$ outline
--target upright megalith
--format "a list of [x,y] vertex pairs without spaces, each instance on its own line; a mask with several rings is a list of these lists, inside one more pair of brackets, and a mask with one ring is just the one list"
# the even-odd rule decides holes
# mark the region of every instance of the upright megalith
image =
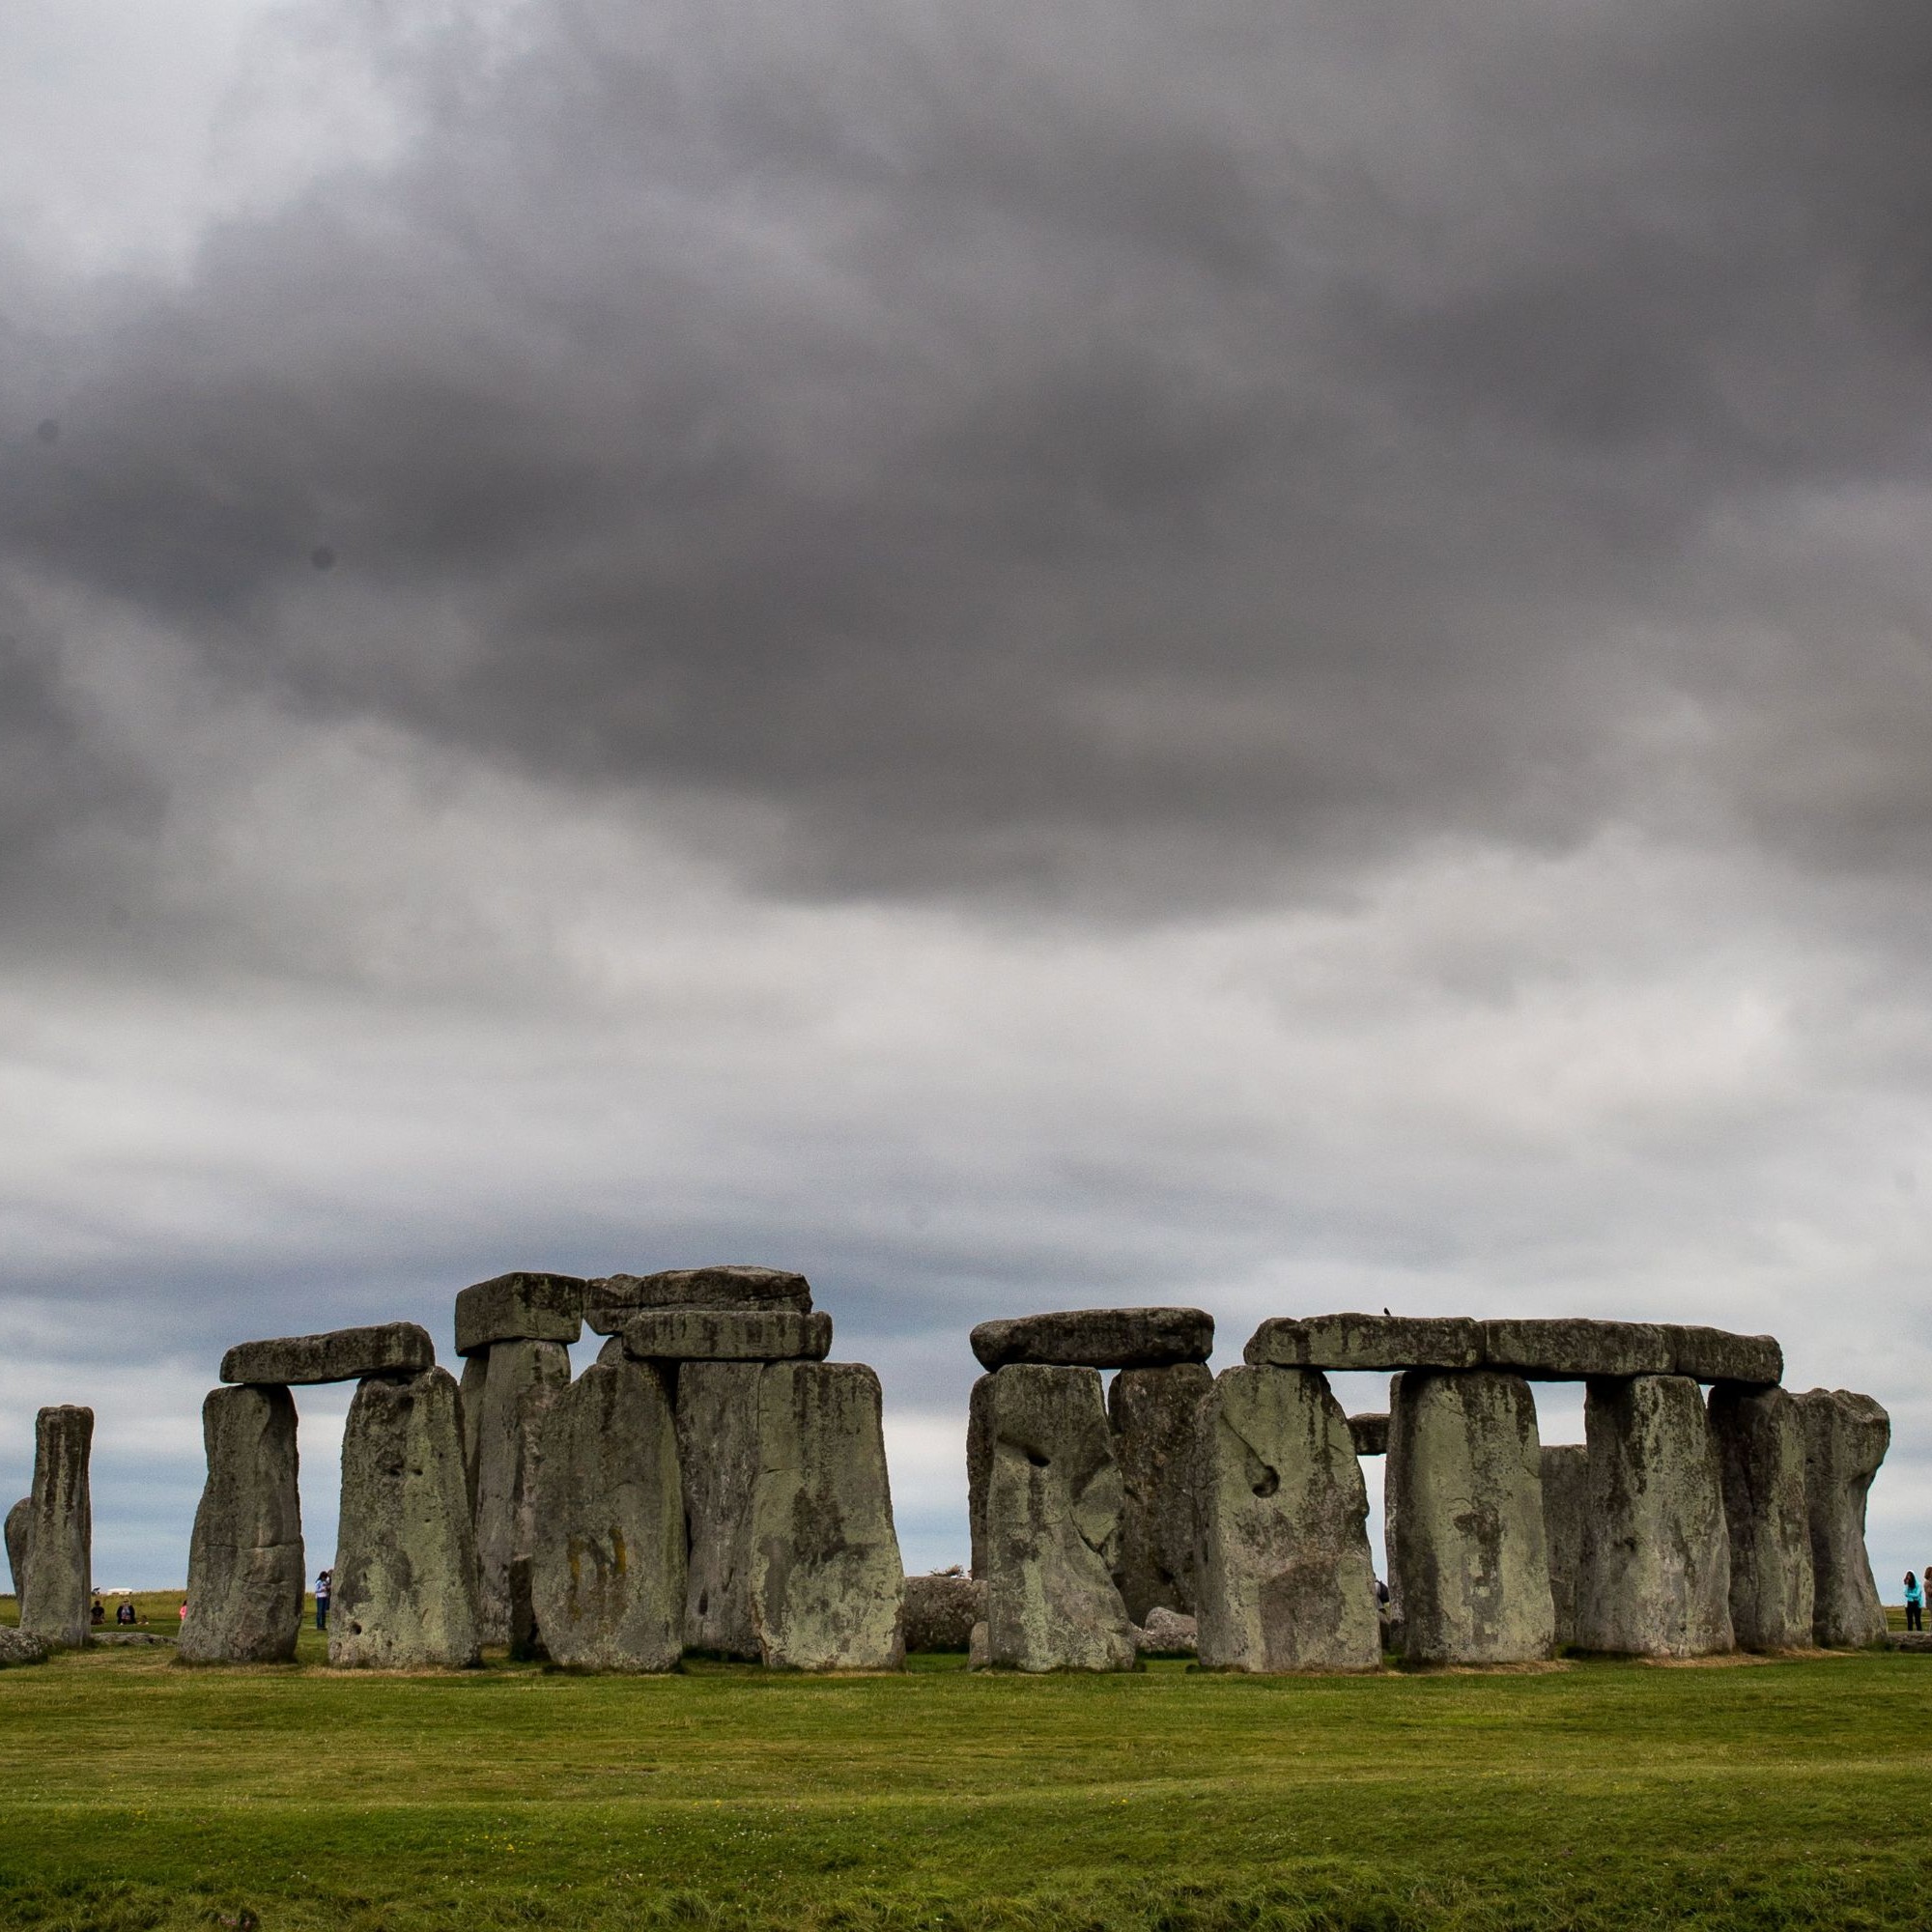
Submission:
[[1387,1483],[1400,1495],[1394,1563],[1401,1576],[1405,1654],[1413,1662],[1439,1664],[1497,1664],[1540,1661],[1553,1654],[1554,1627],[1542,1495],[1540,1444],[1534,1400],[1524,1379],[1501,1373],[1413,1371],[1402,1378],[1401,1397],[1392,1409]]
[[978,1378],[970,1390],[966,1450],[967,1464],[970,1555],[972,1575],[984,1577],[989,1563],[985,1534],[986,1508],[991,1477],[995,1393],[995,1373],[990,1372]]
[[758,1387],[758,1472],[751,1509],[749,1596],[753,1628],[765,1664],[811,1670],[897,1668],[903,1663],[904,1577],[892,1509],[883,1435],[881,1391],[875,1372],[862,1364],[793,1361],[771,1364],[761,1371]]
[[19,1629],[52,1645],[78,1648],[86,1643],[92,1596],[90,1460],[95,1412],[87,1406],[60,1406],[41,1408],[36,1419],[36,1451],[24,1578],[19,1589]]
[[1890,1441],[1889,1413],[1871,1397],[1840,1390],[1814,1389],[1797,1398],[1805,1441],[1805,1482],[1815,1591],[1813,1629],[1816,1643],[1831,1648],[1853,1648],[1874,1643],[1886,1634],[1886,1619],[1872,1576],[1864,1539],[1867,1492]]
[[1198,1629],[1202,1666],[1257,1672],[1359,1671],[1378,1668],[1380,1654],[1375,1574],[1366,1532],[1367,1493],[1348,1419],[1320,1371],[1249,1365],[1218,1376],[1202,1406],[1198,1436],[1200,1529]]
[[33,1504],[31,1496],[21,1498],[13,1505],[5,1518],[4,1538],[13,1591],[16,1598],[23,1592],[28,1554],[31,1545]]
[[647,1366],[622,1359],[597,1362],[548,1403],[541,1429],[541,1457],[533,1503],[530,1594],[535,1625],[553,1661],[585,1670],[643,1672],[672,1669],[682,1654],[686,1558],[681,1480],[673,1408],[661,1373]]
[[1813,1641],[1814,1581],[1806,1488],[1804,1428],[1797,1401],[1782,1388],[1721,1382],[1713,1389],[1707,1408],[1719,1460],[1730,1557],[1729,1605],[1735,1639],[1745,1650],[1769,1651],[1808,1646]]
[[1577,1643],[1577,1598],[1589,1532],[1589,1476],[1587,1448],[1581,1444],[1542,1445],[1540,1453],[1541,1489],[1552,1608],[1554,1644],[1560,1649]]
[[1131,1669],[1136,1660],[1125,1605],[1114,1581],[1122,1533],[1122,1491],[1106,1418],[1100,1377],[1094,1369],[1020,1363],[999,1369],[983,1401],[988,1451],[983,1535],[987,1591],[988,1661],[995,1666],[1026,1671]]
[[676,1420],[688,1542],[684,1643],[693,1650],[744,1661],[757,1661],[761,1654],[751,1600],[753,1502],[760,1468],[760,1383],[766,1368],[757,1362],[682,1363],[677,1375]]
[[1108,1412],[1123,1491],[1122,1537],[1117,1580],[1131,1620],[1139,1625],[1155,1606],[1192,1614],[1196,1600],[1196,1422],[1201,1402],[1213,1383],[1206,1364],[1195,1362],[1161,1367],[1122,1369],[1108,1391]]
[[1697,1382],[1666,1374],[1590,1380],[1585,1402],[1590,1533],[1577,1591],[1577,1644],[1587,1651],[1685,1658],[1729,1651],[1735,1646],[1729,1609],[1730,1565],[1719,1460]]
[[528,1520],[526,1495],[530,1458],[528,1427],[532,1409],[526,1399],[533,1390],[558,1390],[570,1383],[572,1366],[564,1344],[551,1339],[499,1339],[488,1346],[488,1367],[472,1425],[469,1401],[464,1406],[466,1433],[473,1426],[473,1499],[482,1641],[490,1645],[509,1641],[511,1621],[510,1567],[514,1557],[530,1553],[520,1529]]
[[388,1669],[473,1666],[480,1659],[475,1542],[464,1455],[458,1383],[445,1370],[434,1367],[412,1375],[378,1375],[358,1382],[343,1435],[340,1518],[328,1634],[328,1659],[333,1666]]
[[283,1386],[225,1385],[209,1393],[202,1411],[208,1475],[192,1529],[187,1578],[187,1614],[181,1627],[178,1656],[185,1662],[278,1663],[294,1660],[302,1612],[305,1570],[298,1477],[297,1415],[292,1396]]

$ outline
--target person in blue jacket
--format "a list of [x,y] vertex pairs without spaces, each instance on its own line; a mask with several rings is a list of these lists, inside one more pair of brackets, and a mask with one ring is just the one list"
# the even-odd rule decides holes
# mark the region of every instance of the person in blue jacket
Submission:
[[1907,1632],[1918,1632],[1922,1630],[1923,1590],[1916,1575],[1908,1570],[1904,1579],[1904,1596]]

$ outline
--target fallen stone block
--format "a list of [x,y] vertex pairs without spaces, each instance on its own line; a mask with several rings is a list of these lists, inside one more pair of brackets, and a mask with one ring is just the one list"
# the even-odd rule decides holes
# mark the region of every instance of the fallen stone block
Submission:
[[984,1418],[989,1438],[984,1532],[987,1594],[987,1656],[991,1666],[1025,1671],[1130,1669],[1135,1661],[1125,1605],[1113,1579],[1122,1535],[1122,1492],[1097,1371],[1091,1368],[1017,1363],[991,1376]]
[[463,1451],[459,1385],[445,1370],[433,1367],[406,1378],[384,1374],[359,1382],[345,1424],[341,1460],[341,1505],[328,1632],[328,1661],[335,1667],[401,1670],[473,1666],[480,1659],[475,1541]]
[[1868,1395],[1815,1389],[1796,1398],[1804,1434],[1806,1496],[1815,1590],[1813,1628],[1815,1643],[1828,1648],[1858,1648],[1877,1642],[1886,1633],[1886,1618],[1872,1576],[1865,1541],[1866,1501],[1870,1484],[1889,1448],[1890,1428],[1888,1412]]
[[1203,1403],[1200,1430],[1201,1552],[1197,1570],[1200,1660],[1204,1667],[1257,1672],[1366,1671],[1381,1663],[1376,1580],[1366,1531],[1368,1497],[1347,1419],[1320,1371],[1252,1365],[1223,1372]]
[[822,1360],[829,1351],[833,1331],[832,1317],[822,1312],[801,1314],[792,1310],[719,1311],[675,1308],[648,1310],[634,1317],[624,1327],[621,1343],[633,1359],[659,1362]]
[[1116,1578],[1130,1619],[1138,1624],[1156,1605],[1190,1613],[1195,1603],[1196,1518],[1196,1421],[1201,1401],[1213,1384],[1206,1364],[1191,1362],[1167,1367],[1122,1369],[1108,1391],[1108,1411],[1122,1486],[1123,1511],[1120,1564]]
[[1588,1535],[1589,1492],[1588,1452],[1582,1444],[1543,1445],[1540,1454],[1541,1484],[1553,1617],[1553,1641],[1560,1649],[1577,1643],[1577,1595]]
[[981,1366],[990,1371],[1016,1364],[1089,1367],[1101,1370],[1164,1367],[1181,1363],[1205,1362],[1213,1350],[1213,1318],[1199,1309],[1159,1307],[1064,1311],[981,1322],[971,1331],[971,1347]]
[[542,1458],[534,1504],[530,1588],[536,1628],[555,1663],[583,1670],[648,1672],[673,1669],[682,1655],[686,1568],[682,1483],[672,1405],[660,1373],[644,1365],[625,1361],[594,1364],[550,1403],[542,1426]]
[[1362,1412],[1350,1415],[1349,1424],[1357,1457],[1386,1456],[1390,1434],[1390,1412]]
[[0,1669],[46,1662],[53,1648],[43,1638],[14,1628],[0,1628]]
[[1745,1650],[1767,1651],[1807,1647],[1812,1643],[1815,1592],[1805,1475],[1805,1439],[1802,1415],[1794,1397],[1779,1387],[1753,1388],[1726,1379],[1713,1389],[1707,1409],[1719,1459],[1730,1555],[1729,1604],[1735,1639]]
[[32,1524],[32,1497],[23,1497],[14,1503],[6,1515],[4,1529],[4,1540],[13,1590],[16,1597],[23,1591]]
[[293,1661],[302,1617],[305,1567],[299,1505],[297,1411],[287,1388],[252,1384],[220,1386],[208,1394],[202,1409],[207,1476],[191,1532],[185,1615],[181,1626],[179,1651],[184,1661],[213,1663],[262,1663]]
[[752,1621],[765,1664],[807,1670],[895,1670],[903,1664],[903,1570],[893,1517],[883,1435],[881,1392],[875,1372],[860,1363],[793,1362],[772,1363],[761,1372],[758,1395],[758,1473],[752,1505],[750,1588]]
[[19,1589],[19,1629],[57,1647],[79,1648],[87,1641],[92,1595],[90,1455],[95,1412],[84,1406],[57,1406],[41,1408],[36,1421],[36,1449],[24,1578]]
[[907,1654],[970,1652],[972,1630],[985,1619],[986,1587],[983,1581],[957,1572],[906,1577],[905,1581],[904,1647]]
[[1689,1658],[1730,1651],[1735,1645],[1729,1611],[1729,1550],[1719,1457],[1697,1383],[1686,1378],[1659,1375],[1591,1380],[1585,1400],[1590,1533],[1577,1594],[1577,1644],[1589,1652]]
[[1138,1655],[1174,1657],[1198,1655],[1198,1623],[1194,1616],[1177,1612],[1165,1606],[1155,1606],[1149,1611],[1144,1623],[1133,1626],[1130,1633]]
[[1263,1321],[1245,1348],[1244,1360],[1249,1366],[1315,1369],[1321,1371],[1374,1371],[1416,1368],[1471,1369],[1482,1365],[1479,1323],[1463,1318],[1400,1318],[1350,1313],[1299,1319],[1278,1318]]
[[676,1422],[688,1539],[688,1555],[683,1641],[688,1649],[730,1659],[757,1661],[762,1653],[753,1621],[751,1596],[753,1502],[760,1466],[759,1429],[761,1362],[689,1362],[677,1371]]
[[1586,1380],[1594,1378],[1671,1375],[1673,1355],[1669,1338],[1662,1324],[1561,1318],[1494,1320],[1481,1322],[1484,1366],[1536,1380]]
[[1780,1382],[1783,1366],[1781,1349],[1776,1338],[1768,1335],[1741,1335],[1710,1327],[1667,1324],[1664,1330],[1671,1355],[1672,1373],[1707,1383],[1733,1382],[1749,1385],[1771,1385]]
[[461,1356],[471,1356],[498,1342],[541,1341],[569,1345],[581,1338],[585,1284],[581,1278],[542,1272],[514,1271],[464,1289],[455,1299],[456,1351]]
[[[556,1340],[502,1340],[492,1343],[473,1435],[474,1502],[481,1641],[487,1644],[508,1643],[511,1633],[510,1566],[514,1556],[529,1553],[527,1542],[530,1408],[527,1399],[534,1390],[559,1391],[571,1381],[571,1362],[565,1346]],[[469,1404],[464,1404],[466,1434],[469,1434]]]
[[793,1271],[737,1264],[664,1271],[647,1275],[618,1274],[587,1282],[583,1316],[595,1333],[617,1335],[639,1311],[657,1308],[696,1308],[732,1312],[785,1311],[807,1314],[812,1311],[812,1295],[806,1277]]
[[1554,1625],[1541,1482],[1541,1456],[1534,1398],[1523,1378],[1492,1371],[1451,1372],[1413,1371],[1404,1376],[1388,1450],[1387,1483],[1400,1495],[1394,1565],[1401,1577],[1405,1654],[1412,1663],[1469,1665],[1514,1663],[1548,1659],[1554,1648]]
[[415,1376],[435,1366],[434,1347],[426,1330],[412,1322],[393,1322],[316,1334],[245,1343],[230,1349],[222,1359],[218,1380],[228,1384],[309,1385],[358,1380],[377,1375]]

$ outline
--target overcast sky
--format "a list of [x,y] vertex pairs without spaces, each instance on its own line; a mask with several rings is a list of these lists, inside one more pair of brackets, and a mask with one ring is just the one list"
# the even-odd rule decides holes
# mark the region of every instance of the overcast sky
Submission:
[[[963,1560],[966,1329],[985,1316],[1088,1303],[1198,1302],[1230,1362],[1260,1317],[1350,1308],[1669,1318],[1778,1334],[1792,1385],[1869,1390],[1894,1417],[1871,1540],[1882,1583],[1932,1560],[1932,65],[1923,0],[13,0],[0,11],[0,1492],[25,1492],[38,1405],[94,1405],[98,1580],[177,1583],[200,1477],[199,1404],[230,1341],[409,1316],[449,1347],[453,1292],[516,1265],[591,1273],[745,1260],[805,1269],[847,1356],[880,1369],[908,1565]],[[304,1396],[310,1570],[329,1557],[343,1390]],[[1556,1394],[1545,1435],[1576,1439],[1577,1405]]]

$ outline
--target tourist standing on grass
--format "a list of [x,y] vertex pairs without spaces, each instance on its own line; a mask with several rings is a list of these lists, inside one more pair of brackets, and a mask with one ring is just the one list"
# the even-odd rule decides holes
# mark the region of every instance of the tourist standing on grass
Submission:
[[1920,1632],[1922,1628],[1923,1590],[1916,1575],[1908,1570],[1904,1579],[1904,1597],[1906,1620],[1907,1632]]
[[315,1590],[315,1612],[316,1628],[318,1632],[326,1632],[332,1580],[332,1573],[326,1569],[318,1574]]

